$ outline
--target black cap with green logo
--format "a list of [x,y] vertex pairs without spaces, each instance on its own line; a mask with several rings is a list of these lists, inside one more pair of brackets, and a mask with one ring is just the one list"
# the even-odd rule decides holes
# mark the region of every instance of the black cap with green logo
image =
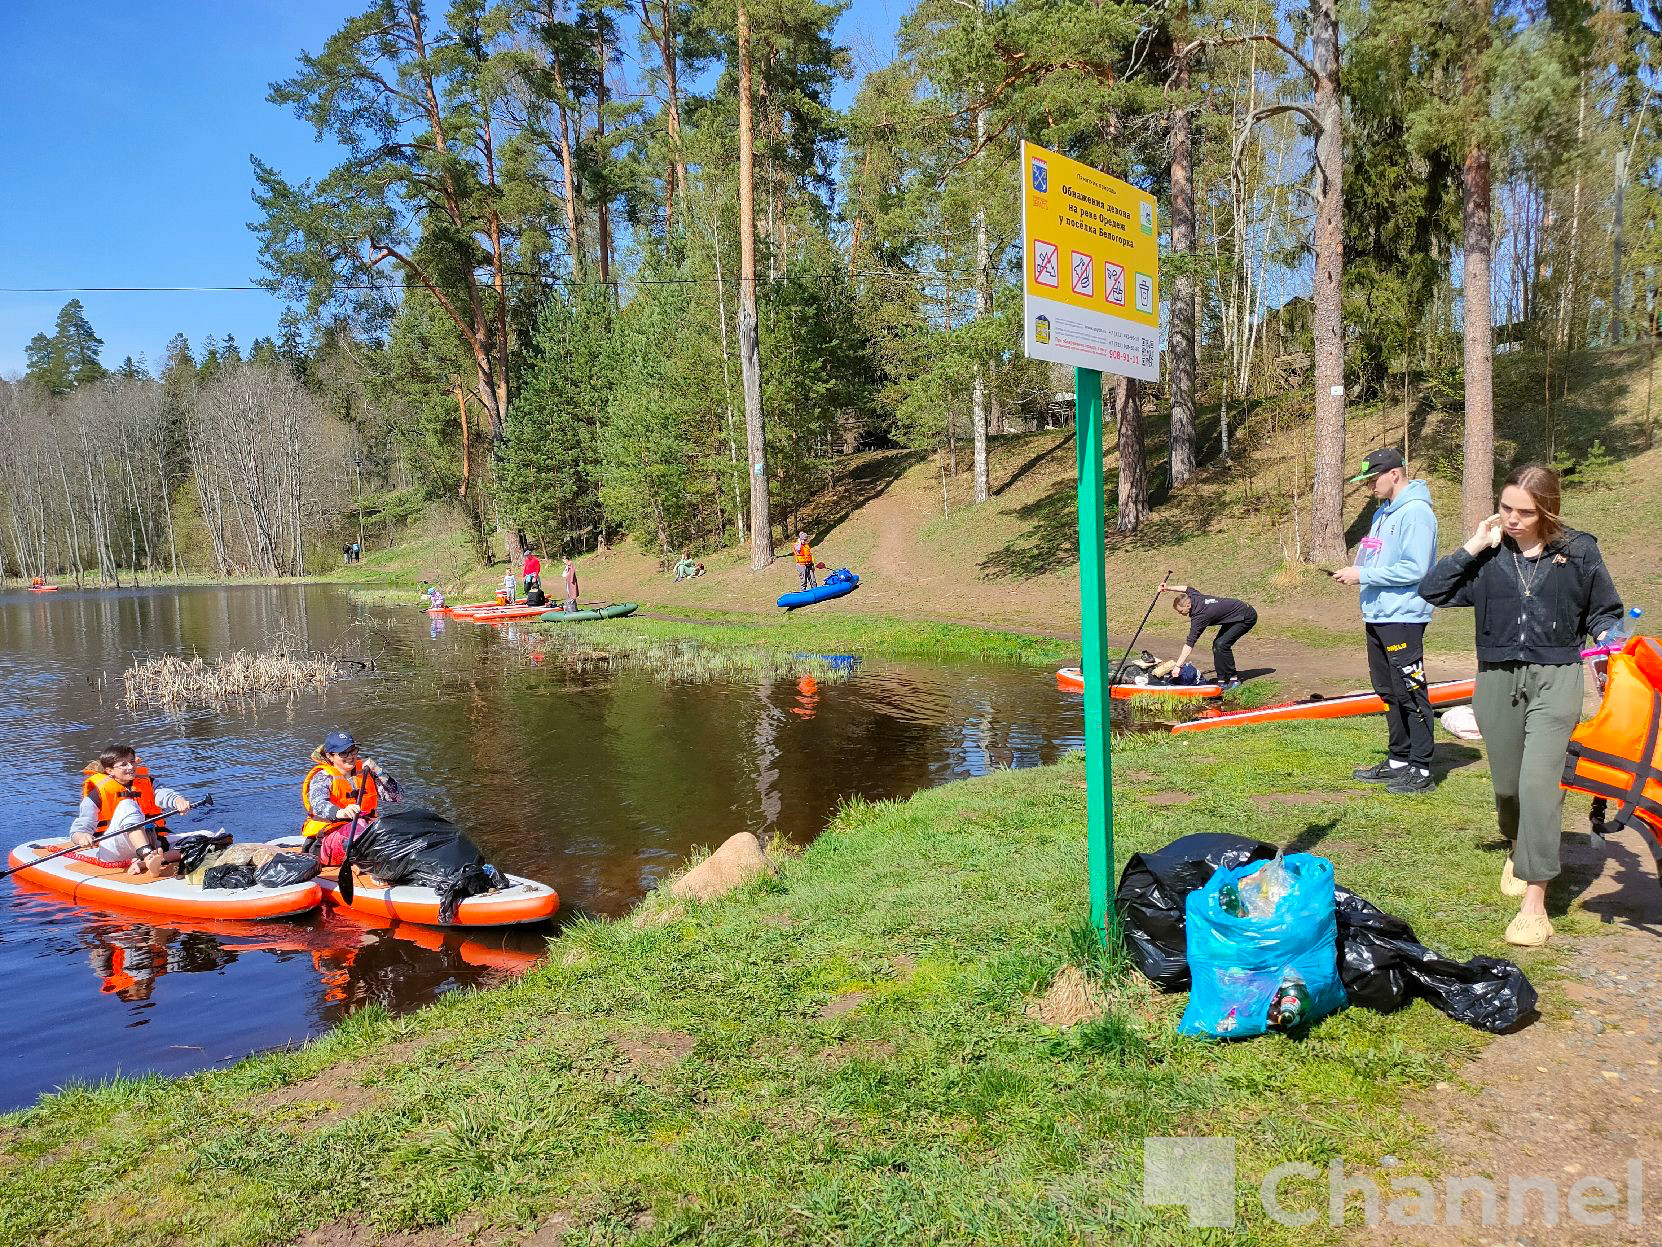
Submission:
[[1382,448],[1367,454],[1357,474],[1350,479],[1351,483],[1370,481],[1386,472],[1404,467],[1404,458],[1400,451],[1393,448]]

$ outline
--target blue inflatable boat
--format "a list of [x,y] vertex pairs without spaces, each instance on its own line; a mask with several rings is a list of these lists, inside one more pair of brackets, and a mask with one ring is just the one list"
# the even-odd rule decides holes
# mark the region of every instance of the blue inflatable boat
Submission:
[[859,586],[859,577],[844,567],[829,574],[823,583],[812,589],[784,594],[778,598],[777,605],[789,611],[821,602],[845,596]]

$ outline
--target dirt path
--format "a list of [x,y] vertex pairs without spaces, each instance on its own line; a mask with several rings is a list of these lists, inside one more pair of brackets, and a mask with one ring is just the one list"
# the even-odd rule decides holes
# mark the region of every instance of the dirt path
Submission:
[[[1662,1244],[1662,891],[1650,850],[1636,832],[1610,837],[1603,855],[1578,831],[1565,837],[1565,878],[1577,904],[1607,926],[1599,935],[1563,940],[1570,970],[1568,981],[1546,984],[1541,1001],[1542,1020],[1490,1044],[1480,1057],[1404,1109],[1408,1116],[1429,1122],[1447,1162],[1432,1179],[1437,1188],[1445,1176],[1489,1178],[1497,1191],[1495,1224],[1482,1227],[1477,1195],[1467,1198],[1462,1227],[1446,1225],[1448,1205],[1440,1197],[1438,1226],[1384,1226],[1356,1235],[1357,1243],[1410,1242],[1452,1247],[1457,1244]],[[1617,1193],[1609,1226],[1579,1223],[1568,1204],[1576,1181],[1610,1179]],[[1508,1225],[1508,1182],[1514,1177],[1551,1179],[1559,1189],[1561,1223],[1555,1228],[1545,1222],[1540,1194],[1523,1200],[1521,1225]],[[1639,1225],[1629,1224],[1630,1161],[1640,1163],[1644,1191],[1638,1203]],[[1596,1189],[1587,1205],[1599,1213]],[[1389,1178],[1381,1184],[1389,1199]]]

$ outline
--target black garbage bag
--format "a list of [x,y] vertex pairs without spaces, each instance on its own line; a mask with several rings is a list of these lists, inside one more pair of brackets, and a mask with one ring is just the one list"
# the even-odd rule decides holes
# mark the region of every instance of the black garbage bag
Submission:
[[1419,996],[1455,1020],[1495,1033],[1507,1031],[1535,1013],[1539,995],[1520,968],[1503,959],[1480,956],[1463,963],[1451,960],[1420,943],[1410,925],[1341,887],[1337,890],[1340,972],[1353,1002],[1386,1013]]
[[[1455,1020],[1495,1033],[1506,1031],[1529,1017],[1536,1009],[1538,995],[1521,969],[1506,960],[1478,956],[1463,964],[1444,957],[1419,942],[1410,924],[1340,886],[1336,888],[1339,972],[1351,1003],[1387,1013],[1421,997]],[[1127,951],[1136,967],[1165,991],[1189,988],[1184,907],[1188,894],[1208,881],[1216,869],[1274,857],[1273,845],[1225,833],[1200,833],[1180,838],[1152,853],[1132,855],[1123,872],[1115,898]]]
[[439,921],[446,924],[453,922],[461,900],[507,886],[507,880],[485,860],[477,846],[459,829],[431,809],[414,808],[390,813],[370,823],[349,840],[341,870],[344,878],[352,865],[390,885],[427,886],[439,893]]
[[1220,866],[1236,867],[1254,860],[1270,860],[1276,853],[1275,847],[1249,838],[1223,833],[1198,833],[1179,838],[1158,851],[1133,855],[1124,869],[1116,893],[1116,906],[1128,954],[1138,969],[1164,990],[1184,990],[1191,984],[1186,954],[1185,901],[1190,892],[1204,885]]
[[198,868],[209,853],[229,846],[234,839],[231,833],[221,831],[217,833],[192,833],[175,837],[170,842],[180,853],[179,871],[181,875],[189,874]]
[[254,887],[257,883],[257,869],[251,864],[234,864],[209,867],[204,873],[202,885],[204,889],[222,889],[233,890]]
[[273,888],[289,886],[308,881],[316,877],[320,871],[320,862],[316,857],[306,853],[282,853],[272,858],[257,870],[257,881],[260,886]]
[[1340,974],[1352,1003],[1383,1013],[1404,1007],[1411,999],[1401,953],[1402,946],[1416,939],[1409,923],[1386,912],[1342,886],[1335,887],[1339,940]]

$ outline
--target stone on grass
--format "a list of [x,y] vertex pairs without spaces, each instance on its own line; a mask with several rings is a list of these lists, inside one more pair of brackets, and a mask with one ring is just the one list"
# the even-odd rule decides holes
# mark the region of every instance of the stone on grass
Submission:
[[707,902],[726,894],[764,873],[772,873],[773,868],[755,835],[748,832],[740,832],[730,837],[710,856],[669,885],[670,894],[680,899]]

